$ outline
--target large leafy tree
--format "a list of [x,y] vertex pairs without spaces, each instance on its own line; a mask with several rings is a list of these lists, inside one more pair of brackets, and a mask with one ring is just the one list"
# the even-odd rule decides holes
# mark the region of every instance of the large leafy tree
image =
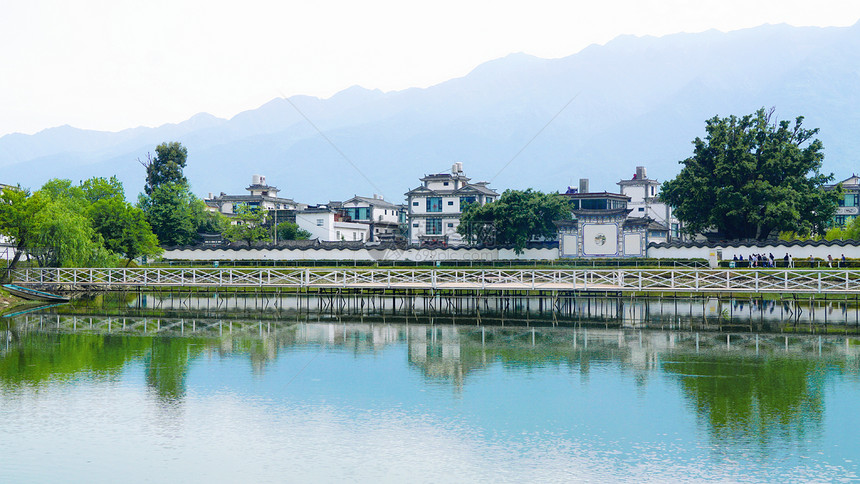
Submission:
[[156,156],[153,158],[148,157],[147,161],[141,161],[141,163],[146,169],[146,182],[144,190],[147,195],[152,195],[153,191],[161,185],[172,184],[180,184],[187,185],[187,180],[184,176],[183,171],[186,165],[187,159],[187,150],[180,142],[167,142],[159,145],[155,148]]
[[95,231],[102,236],[105,247],[114,253],[125,257],[127,266],[133,259],[142,256],[152,256],[160,254],[161,250],[158,245],[158,240],[140,208],[133,206],[126,201],[123,186],[115,176],[109,179],[96,177],[85,181],[81,184],[82,195],[87,203],[86,212]]
[[713,118],[706,121],[706,139],[695,138],[693,156],[680,162],[684,167],[676,178],[663,184],[660,198],[675,208],[674,214],[684,223],[685,231],[692,234],[715,229],[728,239],[766,239],[776,232],[822,233],[837,207],[838,192],[820,189],[834,177],[820,173],[824,156],[822,143],[814,137],[819,130],[802,128],[803,117],[798,117],[793,121],[773,121],[773,110],[760,109],[754,114],[741,117]]
[[187,245],[192,243],[197,237],[193,207],[195,199],[188,189],[187,185],[179,183],[161,184],[154,189],[151,195],[140,195],[138,205],[144,213],[153,231],[162,245],[170,246]]
[[486,244],[513,245],[517,253],[522,253],[527,241],[539,238],[553,239],[558,231],[553,221],[571,219],[570,207],[567,202],[555,193],[547,194],[530,189],[524,191],[514,190],[506,190],[497,201],[481,206],[474,204],[467,207],[461,217],[457,231],[470,243]]
[[16,250],[13,259],[9,264],[3,278],[6,279],[7,273],[16,267],[25,248],[34,241],[35,231],[35,216],[41,208],[41,201],[34,197],[26,190],[16,187],[5,188],[0,194],[0,235],[6,236],[14,246]]
[[226,228],[222,234],[224,238],[228,239],[232,242],[245,241],[250,247],[255,241],[270,240],[270,232],[265,226],[267,215],[267,211],[258,207],[249,206],[245,204],[237,205],[236,214],[234,219],[235,223]]

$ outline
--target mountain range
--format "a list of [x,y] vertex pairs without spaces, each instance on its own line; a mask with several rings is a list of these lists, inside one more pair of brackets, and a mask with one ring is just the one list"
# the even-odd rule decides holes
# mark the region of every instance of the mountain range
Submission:
[[279,98],[225,120],[202,112],[181,123],[104,133],[61,125],[32,135],[10,134],[0,138],[0,182],[36,189],[49,178],[69,178],[76,182],[94,176],[118,175],[131,199],[143,188],[144,170],[138,162],[163,141],[181,141],[190,152],[185,173],[195,193],[243,193],[253,174],[262,174],[287,197],[306,203],[319,203],[378,193],[397,203],[426,174],[448,171],[453,162],[462,162],[467,175],[500,191],[507,188],[563,191],[580,178],[590,178],[592,191],[617,191],[617,180],[631,177],[638,165],[647,166],[649,178],[672,179],[680,169],[678,162],[692,154],[691,140],[704,136],[704,121],[710,117],[749,114],[762,107],[774,107],[780,120],[804,116],[804,127],[817,127],[825,149],[824,171],[845,179],[855,171],[860,144],[860,22],[851,27],[816,28],[769,25],[726,33],[715,31],[659,37],[622,36],[564,58],[544,59],[518,53],[482,64],[467,75],[432,86],[385,93],[355,86],[326,99],[303,96]]

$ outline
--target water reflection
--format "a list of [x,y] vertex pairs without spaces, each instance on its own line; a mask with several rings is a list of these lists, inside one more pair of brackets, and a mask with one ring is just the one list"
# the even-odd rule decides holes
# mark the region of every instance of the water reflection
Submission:
[[319,296],[271,293],[194,293],[113,294],[79,302],[77,312],[124,315],[132,311],[142,314],[170,316],[176,314],[210,317],[252,315],[256,318],[283,321],[328,320],[345,316],[361,316],[367,321],[394,323],[517,325],[584,325],[637,328],[819,332],[824,328],[836,328],[848,332],[860,333],[860,300],[851,297],[823,298],[771,295],[771,299],[752,296],[722,298],[658,297],[604,297],[592,295],[567,296],[540,294],[527,296],[509,295],[438,295],[434,296],[348,295],[331,294]]
[[[386,311],[374,309],[351,312],[314,311],[311,320],[298,309],[269,312],[217,313],[219,318],[173,310],[154,315],[145,311],[108,315],[76,310],[23,315],[0,323],[0,403],[23,399],[29,406],[51,395],[54,388],[99,387],[138,380],[155,403],[159,447],[167,440],[175,450],[206,445],[188,433],[212,434],[212,424],[240,435],[250,427],[267,440],[315,459],[336,452],[351,462],[366,462],[368,455],[355,455],[357,443],[374,441],[374,449],[387,448],[401,459],[421,468],[418,449],[436,445],[433,455],[445,461],[447,447],[472,457],[457,470],[478,480],[495,469],[507,468],[511,481],[541,475],[550,480],[576,480],[578,469],[586,469],[585,479],[618,480],[778,479],[836,479],[856,475],[853,435],[843,418],[851,415],[860,395],[860,337],[849,334],[810,334],[696,330],[682,324],[668,331],[620,325],[511,324],[512,312],[504,312],[506,326],[480,324],[452,312],[446,317],[388,306]],[[622,313],[638,315],[657,307],[633,304],[621,306]],[[307,479],[332,478],[333,474],[303,470]],[[385,474],[348,474],[335,474],[344,479],[378,477]],[[257,420],[237,426],[229,420],[239,415]],[[302,446],[284,440],[284,435],[302,435]],[[392,463],[394,474],[408,479],[409,471]],[[420,324],[429,317],[443,324]],[[772,467],[781,470],[773,475],[761,470]],[[51,418],[34,412],[29,418]],[[512,471],[514,465],[533,474]],[[411,321],[401,325],[399,314]]]

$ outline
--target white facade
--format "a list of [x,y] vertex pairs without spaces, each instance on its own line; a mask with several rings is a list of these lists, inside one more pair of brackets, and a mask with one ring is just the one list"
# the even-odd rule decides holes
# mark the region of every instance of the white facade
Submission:
[[280,190],[276,187],[267,185],[265,176],[254,174],[252,178],[252,184],[245,189],[250,193],[246,195],[228,195],[223,192],[215,197],[211,192],[204,202],[208,210],[219,212],[226,215],[234,214],[238,205],[247,205],[253,207],[258,207],[268,210],[299,210],[307,207],[307,205],[298,203],[291,199],[279,197],[278,194]]
[[425,176],[421,179],[422,185],[406,193],[408,210],[409,236],[410,243],[416,244],[429,241],[436,241],[453,246],[462,245],[464,242],[457,230],[465,204],[474,203],[481,205],[490,203],[498,198],[499,194],[486,186],[487,182],[469,183],[470,179],[464,175],[461,163],[455,163],[452,168],[452,172]]
[[364,224],[369,227],[369,240],[374,241],[387,238],[393,238],[399,233],[400,219],[400,207],[384,200],[381,196],[374,194],[372,198],[356,196],[342,203],[341,212],[350,218],[352,222]]
[[302,229],[311,233],[311,239],[330,242],[343,241],[367,241],[369,233],[369,226],[366,224],[351,222],[346,222],[339,220],[337,214],[327,209],[308,209],[296,213],[296,224]]
[[649,218],[666,229],[666,237],[660,237],[653,233],[649,236],[650,242],[667,242],[680,238],[680,222],[673,216],[671,207],[659,200],[661,184],[658,180],[648,179],[645,167],[637,165],[635,174],[632,179],[627,179],[617,182],[621,189],[621,194],[628,196],[630,200],[627,205],[630,210],[629,218]]

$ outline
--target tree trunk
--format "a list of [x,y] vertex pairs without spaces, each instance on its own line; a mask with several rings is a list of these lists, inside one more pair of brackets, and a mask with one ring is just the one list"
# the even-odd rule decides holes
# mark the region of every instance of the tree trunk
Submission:
[[15,267],[19,261],[21,254],[23,250],[23,242],[20,242],[16,248],[15,253],[13,259],[7,267],[2,279],[4,281],[11,280],[11,271],[15,269]]

